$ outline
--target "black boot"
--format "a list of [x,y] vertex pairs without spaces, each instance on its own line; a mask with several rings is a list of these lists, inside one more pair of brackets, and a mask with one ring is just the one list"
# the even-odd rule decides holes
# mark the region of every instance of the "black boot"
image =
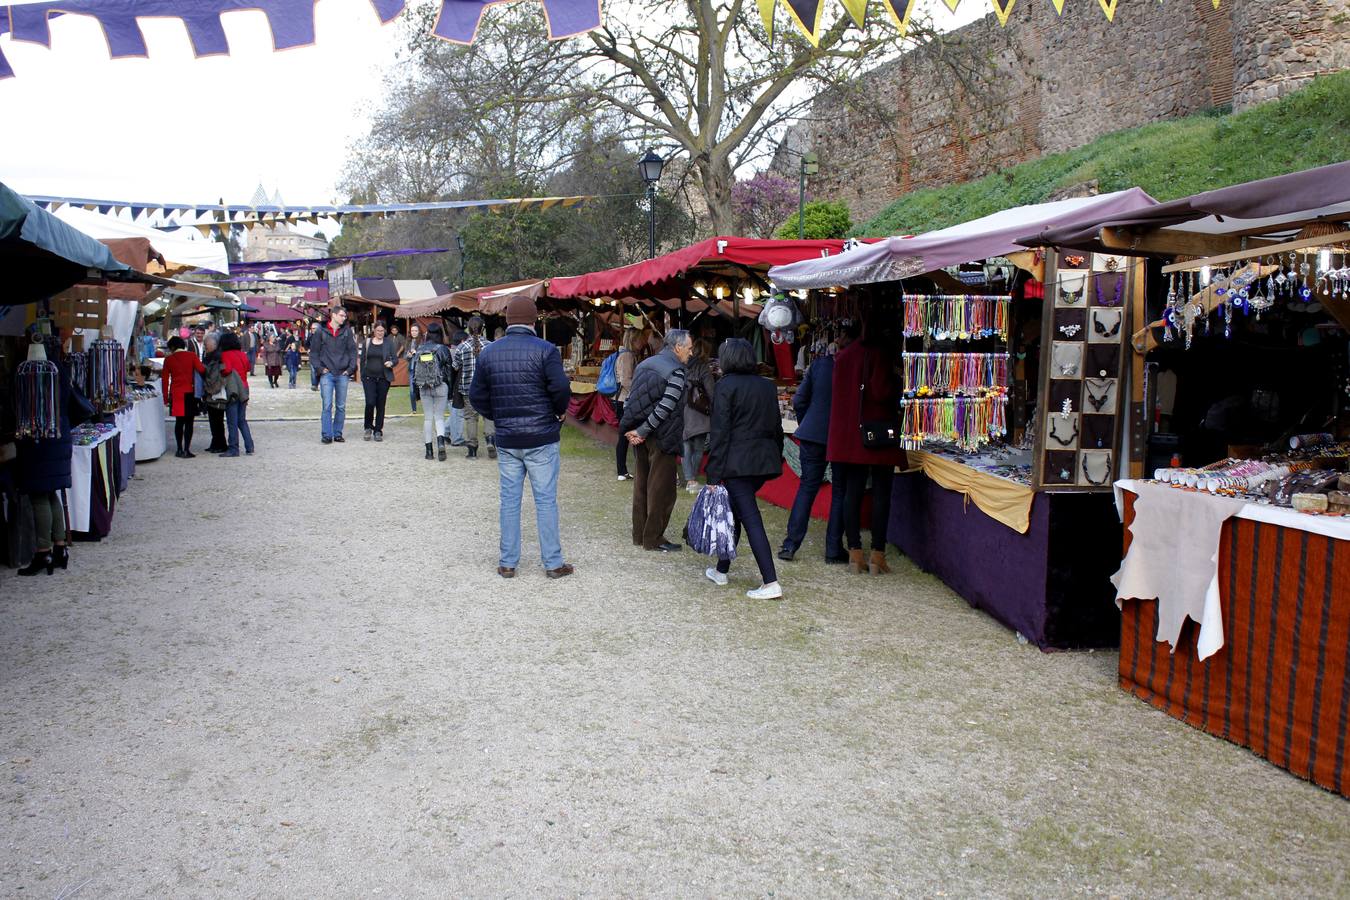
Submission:
[[495,445],[495,435],[487,437],[487,441],[489,458],[493,459],[497,459],[497,451]]
[[53,548],[53,566],[58,567],[64,570],[68,569],[69,555],[68,549],[66,545],[58,545]]
[[17,574],[20,576],[34,576],[44,569],[49,576],[53,573],[54,565],[52,553],[49,550],[35,553],[28,566],[18,570]]
[[442,436],[437,436],[437,459],[440,461],[445,461],[447,457],[445,442],[445,438]]
[[425,443],[425,460],[434,460],[433,447],[432,443]]
[[468,445],[466,455],[466,459],[473,459],[477,458],[477,445]]

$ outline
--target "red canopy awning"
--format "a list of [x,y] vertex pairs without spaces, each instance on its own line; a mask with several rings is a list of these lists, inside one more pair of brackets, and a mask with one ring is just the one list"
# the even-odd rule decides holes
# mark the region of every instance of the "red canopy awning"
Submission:
[[655,288],[662,283],[674,279],[699,266],[725,262],[745,267],[766,270],[770,267],[840,253],[844,242],[840,240],[768,240],[723,236],[709,239],[652,259],[626,266],[572,277],[552,278],[548,285],[548,295],[553,298],[598,297],[669,293]]

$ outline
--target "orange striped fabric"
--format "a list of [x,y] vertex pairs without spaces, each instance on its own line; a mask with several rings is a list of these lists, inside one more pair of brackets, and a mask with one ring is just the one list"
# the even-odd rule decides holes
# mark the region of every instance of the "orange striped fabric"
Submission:
[[[1218,562],[1225,635],[1225,647],[1203,662],[1195,654],[1196,625],[1188,620],[1175,654],[1167,643],[1154,640],[1158,625],[1157,601],[1124,601],[1118,681],[1122,689],[1191,725],[1248,748],[1279,767],[1350,798],[1350,588],[1350,542],[1273,525],[1234,518],[1223,525]],[[1129,548],[1134,496],[1127,493],[1125,547]]]

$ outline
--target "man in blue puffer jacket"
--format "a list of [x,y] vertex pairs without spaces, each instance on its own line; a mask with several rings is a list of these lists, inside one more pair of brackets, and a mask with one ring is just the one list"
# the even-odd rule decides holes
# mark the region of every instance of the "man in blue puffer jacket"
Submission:
[[535,505],[541,552],[547,577],[558,578],[573,574],[574,568],[565,562],[561,548],[557,491],[560,462],[559,441],[562,421],[570,400],[570,382],[564,371],[558,347],[537,337],[533,329],[539,313],[533,299],[517,297],[508,302],[505,313],[508,327],[504,336],[483,349],[478,356],[468,400],[480,415],[495,422],[500,484],[500,553],[498,574],[507,579],[515,576],[520,554],[520,518],[523,482],[528,473]]

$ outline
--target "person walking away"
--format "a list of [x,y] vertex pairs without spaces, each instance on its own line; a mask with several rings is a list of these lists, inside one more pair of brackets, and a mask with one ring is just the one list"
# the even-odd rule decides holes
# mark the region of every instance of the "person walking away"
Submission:
[[224,453],[228,448],[225,423],[227,403],[223,397],[224,375],[221,365],[219,343],[221,335],[217,332],[209,332],[205,338],[204,343],[205,351],[203,358],[205,373],[202,377],[204,385],[202,403],[206,411],[211,439],[206,451],[212,453]]
[[[424,426],[425,460],[446,460],[445,412],[449,399],[449,388],[452,372],[450,349],[443,343],[443,327],[440,322],[432,322],[427,329],[425,341],[417,348],[414,371],[416,387],[423,404]],[[435,457],[433,457],[433,440],[435,447]]]
[[386,336],[384,323],[377,321],[371,337],[367,339],[361,350],[360,370],[365,398],[364,429],[364,440],[383,441],[382,433],[388,390],[393,377],[395,363],[397,358],[397,349],[394,341]]
[[468,400],[475,372],[477,357],[492,343],[483,337],[484,320],[476,315],[467,320],[468,336],[452,354],[452,368],[459,373],[458,388],[459,395],[464,399],[466,458],[475,459],[478,455],[480,418],[482,422],[483,437],[489,448],[489,456],[495,458],[496,452],[493,443],[493,420],[483,418]]
[[[725,486],[735,522],[735,544],[744,530],[761,575],[761,586],[746,592],[751,599],[781,599],[782,593],[756,495],[766,482],[782,475],[783,433],[776,388],[772,381],[756,374],[756,360],[753,346],[745,339],[731,338],[722,343],[719,354],[722,376],[714,391],[709,441],[708,482]],[[716,584],[727,585],[731,560],[724,558],[704,574]]]
[[314,358],[315,338],[322,325],[317,321],[311,324],[309,333],[304,342],[304,347],[308,354],[308,362],[310,370],[311,390],[315,392],[319,391],[319,369]]
[[[792,562],[809,529],[812,507],[823,484],[827,466],[826,455],[829,433],[834,365],[834,357],[825,353],[811,363],[792,400],[798,424],[795,434],[799,447],[801,477],[788,520],[786,535],[778,554],[779,559]],[[831,503],[827,523],[824,555],[826,563],[843,563],[848,561],[842,542],[845,488],[838,478],[832,477]],[[860,332],[860,326],[856,322],[844,327],[836,345],[840,350],[856,340]]]
[[697,480],[702,463],[710,429],[710,418],[715,385],[709,359],[711,348],[707,341],[700,340],[695,345],[695,352],[686,368],[687,400],[683,415],[684,427],[681,459],[686,490],[690,493],[697,493],[699,484]]
[[[641,332],[635,329],[625,328],[623,334],[614,369],[617,385],[619,389],[613,402],[616,418],[622,422],[625,405],[629,395],[635,369],[638,361],[636,350],[641,340]],[[616,444],[616,457],[617,477],[619,481],[633,480],[628,470],[627,459],[630,444],[621,435]]]
[[620,425],[621,435],[634,449],[636,475],[633,483],[632,518],[632,543],[652,551],[672,552],[682,549],[681,545],[668,540],[664,533],[675,505],[676,463],[683,437],[686,375],[685,366],[694,351],[688,331],[671,328],[666,334],[660,352],[638,364]]
[[72,488],[73,425],[84,421],[93,414],[92,406],[71,382],[68,369],[63,361],[56,361],[58,366],[58,397],[59,437],[46,439],[20,438],[15,440],[15,484],[30,499],[34,522],[35,552],[28,565],[18,570],[19,576],[35,576],[42,570],[51,576],[56,568],[69,569],[68,537],[62,492]]
[[[847,541],[850,571],[878,575],[890,572],[886,559],[886,535],[889,518],[894,467],[907,465],[905,453],[900,447],[870,448],[863,445],[861,425],[865,422],[898,423],[899,380],[890,363],[890,353],[884,341],[866,337],[854,341],[836,354],[833,370],[827,456],[834,478],[833,490],[845,492],[844,533]],[[869,479],[871,484],[871,560],[864,561],[861,538],[861,513]]]
[[300,365],[300,340],[297,335],[288,332],[282,346],[283,354],[283,362],[288,374],[288,389],[296,389],[298,372]]
[[409,336],[405,346],[404,355],[408,365],[409,391],[411,412],[417,412],[418,394],[414,376],[415,359],[418,349],[422,343],[421,328],[419,323],[414,320],[409,323]]
[[328,324],[317,331],[311,340],[310,363],[318,369],[322,405],[321,418],[321,441],[324,445],[344,442],[345,406],[350,379],[357,367],[357,348],[350,326],[346,324],[347,314],[345,309],[339,306],[331,311]]
[[251,327],[247,326],[241,325],[239,329],[239,334],[241,346],[241,350],[245,353],[250,365],[250,374],[252,374],[256,360],[258,348],[256,335]]
[[[227,442],[228,448],[221,457],[239,457],[239,438],[242,433],[245,451],[249,455],[254,454],[255,446],[247,419],[248,357],[242,350],[239,337],[231,333],[223,336],[220,341],[221,369],[226,381],[228,397],[226,406]],[[243,392],[230,392],[231,375],[236,375]]]
[[[462,373],[452,368],[452,378],[450,388],[450,407],[447,428],[447,438],[450,447],[465,447],[465,395],[458,389]],[[467,333],[461,330],[455,330],[450,340],[450,349],[452,357],[455,351],[467,338]]]
[[196,412],[195,375],[205,375],[206,368],[193,351],[187,349],[186,343],[181,337],[175,336],[168,341],[169,355],[163,363],[161,385],[164,403],[168,406],[175,419],[176,458],[196,458],[190,449]]
[[533,329],[539,314],[534,300],[526,297],[513,297],[506,306],[507,333],[478,353],[469,396],[470,405],[484,418],[496,423],[496,445],[498,450],[500,547],[498,573],[502,578],[514,578],[519,561],[521,542],[521,505],[524,480],[528,475],[535,507],[542,562],[548,579],[570,576],[575,569],[565,561],[561,545],[557,487],[560,470],[560,431],[570,397],[570,382],[564,370],[558,347],[536,336]]
[[270,334],[262,352],[266,376],[270,387],[274,389],[279,387],[279,381],[282,370],[282,352],[278,337]]

